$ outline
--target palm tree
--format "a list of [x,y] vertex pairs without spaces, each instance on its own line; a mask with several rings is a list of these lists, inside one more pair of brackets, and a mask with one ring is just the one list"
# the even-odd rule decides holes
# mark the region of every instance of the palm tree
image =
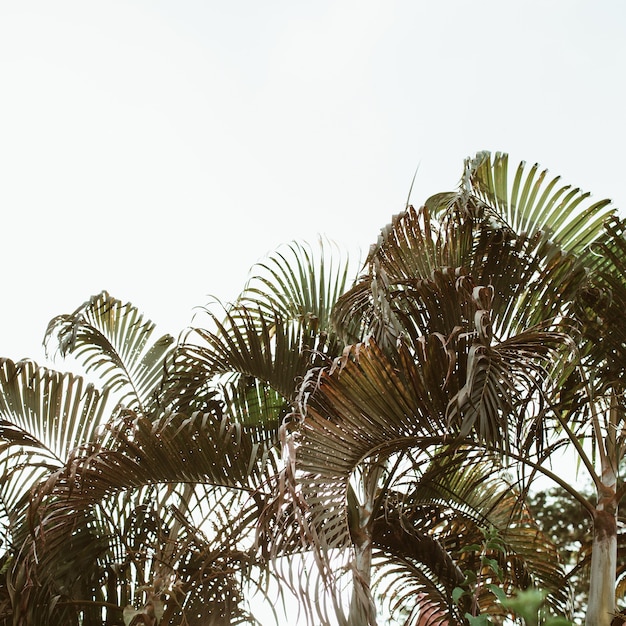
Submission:
[[28,362],[3,361],[0,396],[3,477],[0,484],[5,526],[4,568],[8,597],[2,606],[4,623],[92,624],[147,623],[238,623],[252,620],[242,595],[248,585],[264,591],[263,577],[249,576],[258,567],[253,532],[258,513],[260,488],[274,472],[276,427],[269,417],[263,425],[235,423],[215,391],[204,395],[202,410],[174,411],[163,401],[168,392],[166,370],[173,363],[175,342],[169,335],[153,339],[154,326],[133,307],[100,293],[71,314],[53,319],[47,331],[48,346],[55,342],[63,354],[72,356],[103,383],[102,392],[79,376],[50,371]]
[[[581,211],[579,206],[588,195],[564,187],[556,202],[542,204],[543,195],[531,212],[531,195],[521,211],[515,204],[515,189],[507,200],[505,178],[496,174],[504,159],[500,155],[490,167],[477,167],[472,177],[474,187],[486,201],[498,206],[503,214],[523,213],[526,224],[544,213],[541,226],[557,256],[557,263],[548,258],[557,271],[549,279],[553,284],[551,309],[544,305],[549,302],[548,289],[538,290],[541,298],[535,299],[531,308],[544,317],[552,310],[573,318],[579,334],[575,334],[577,355],[564,377],[551,414],[563,436],[562,440],[569,442],[596,489],[595,503],[567,484],[560,483],[584,506],[593,521],[594,534],[590,560],[590,581],[586,623],[607,625],[612,622],[615,606],[618,507],[625,491],[619,479],[619,468],[626,452],[624,427],[623,374],[625,368],[623,307],[626,302],[624,277],[626,268],[624,226],[613,211],[605,211],[608,200],[593,204]],[[551,266],[543,275],[549,276],[554,272]],[[533,186],[541,189],[538,179]]]
[[[619,345],[610,334],[593,344],[598,303],[583,296],[617,290],[619,262],[599,263],[595,251],[600,247],[620,259],[620,238],[602,225],[612,213],[604,202],[588,205],[586,195],[548,179],[537,167],[517,169],[509,196],[506,155],[482,155],[467,163],[458,191],[433,196],[420,210],[409,207],[385,228],[353,284],[349,262],[323,243],[318,252],[301,244],[285,246],[253,269],[253,274],[236,303],[207,310],[207,328],[192,328],[178,347],[169,335],[153,341],[154,326],[130,306],[101,293],[70,315],[53,319],[46,337],[103,383],[101,392],[81,377],[5,361],[0,379],[0,459],[4,472],[0,487],[6,522],[4,617],[16,624],[46,623],[255,623],[243,597],[248,589],[269,595],[273,575],[302,596],[304,614],[319,623],[374,624],[377,600],[408,616],[408,623],[464,623],[466,615],[506,613],[488,585],[496,583],[507,591],[536,584],[548,591],[554,609],[567,610],[564,574],[552,544],[536,528],[521,497],[534,473],[543,471],[578,497],[571,485],[543,465],[566,439],[577,445],[591,414],[594,438],[610,456],[623,444],[607,446],[623,414],[618,384],[588,378],[591,370],[619,372]],[[596,518],[622,495],[618,488],[599,507],[585,505]],[[602,427],[599,410],[604,401],[610,421]],[[602,488],[609,486],[601,472],[592,474]],[[514,471],[519,460],[530,470]]]
[[[594,521],[594,532],[590,563],[590,579],[588,623],[610,623],[609,615],[614,612],[618,546],[617,530],[619,505],[626,491],[619,473],[626,455],[626,405],[624,401],[626,361],[626,326],[623,313],[626,302],[626,244],[623,221],[615,219],[605,223],[606,235],[593,246],[595,264],[590,264],[592,271],[579,296],[575,313],[581,325],[581,361],[578,376],[580,390],[577,397],[572,397],[571,389],[560,402],[563,418],[573,422],[572,433],[577,436],[577,452],[596,490],[596,502],[588,507]],[[604,622],[595,621],[594,613],[603,616]]]
[[2,363],[0,407],[0,448],[2,471],[2,480],[0,484],[0,499],[2,506],[2,596],[2,623],[18,623],[16,615],[34,611],[28,600],[27,590],[31,581],[28,566],[21,560],[22,549],[29,541],[29,516],[30,488],[61,468],[75,446],[94,440],[99,426],[105,422],[109,406],[107,390],[100,391],[79,377],[43,369],[28,361],[14,363],[5,359]]
[[[597,249],[619,256],[621,239],[606,235],[605,224],[614,214],[607,201],[588,203],[588,195],[562,185],[535,166],[517,168],[509,195],[506,155],[481,154],[468,161],[458,191],[433,196],[420,211],[411,207],[393,220],[371,252],[362,278],[339,302],[334,312],[336,326],[354,347],[328,367],[309,373],[310,384],[301,388],[301,420],[292,438],[293,498],[301,498],[307,536],[317,545],[322,571],[332,572],[337,551],[348,549],[361,608],[350,614],[349,623],[374,623],[369,592],[374,520],[392,480],[382,479],[389,466],[411,449],[437,459],[437,436],[446,435],[446,450],[479,447],[510,461],[524,461],[531,478],[541,470],[582,502],[595,520],[597,565],[593,565],[587,623],[608,624],[615,609],[614,556],[604,546],[609,535],[614,542],[616,504],[622,490],[615,488],[617,460],[621,451],[621,396],[613,391],[607,395],[607,380],[590,385],[590,347],[578,333],[573,315],[581,293],[589,292],[590,272],[598,270]],[[599,489],[599,503],[593,507],[567,480],[546,468],[545,461],[566,442],[572,443]],[[602,469],[596,472],[580,441],[590,424]],[[367,477],[359,499],[351,494],[355,474]],[[559,586],[555,573],[535,582],[552,590]],[[601,274],[605,283],[618,274],[616,260]],[[343,502],[355,502],[356,514],[345,514]],[[595,346],[603,350],[594,362],[607,360],[606,346]],[[598,409],[604,405],[605,423]]]
[[[454,604],[451,591],[463,581],[465,565],[476,568],[478,561],[463,550],[492,525],[507,534],[507,584],[535,579],[554,591],[553,604],[563,606],[561,573],[555,559],[545,559],[551,548],[534,528],[530,533],[528,515],[508,497],[511,484],[493,478],[495,456],[476,458],[476,472],[471,476],[461,467],[458,448],[448,448],[447,409],[451,392],[444,385],[454,369],[446,337],[439,331],[426,338],[419,332],[420,312],[408,306],[417,290],[443,289],[441,301],[450,298],[450,319],[474,318],[470,284],[448,270],[435,255],[449,254],[427,229],[420,239],[433,254],[433,267],[442,267],[433,280],[406,284],[405,293],[394,294],[393,303],[404,297],[407,341],[401,342],[394,310],[382,299],[384,287],[356,285],[345,292],[346,270],[328,271],[327,255],[315,260],[311,250],[293,244],[256,268],[253,279],[233,306],[211,320],[216,331],[196,330],[180,348],[177,398],[202,397],[203,383],[216,371],[230,384],[230,397],[239,399],[248,416],[259,408],[283,415],[280,437],[286,454],[286,465],[277,479],[274,498],[265,503],[258,539],[274,558],[280,574],[294,590],[303,589],[302,606],[310,619],[329,623],[333,618],[362,624],[373,619],[370,570],[386,573],[376,584],[383,590],[390,576],[401,581],[393,588],[405,588],[397,599],[419,592],[427,597],[414,611],[415,620],[423,617],[426,605],[441,616],[452,611],[461,620],[464,607]],[[536,331],[517,338],[517,344],[502,347],[504,357],[528,346],[541,352],[532,372],[542,376],[548,359],[560,351],[561,334],[545,330],[540,339],[548,338],[548,345],[542,349]],[[343,602],[345,576],[334,576],[340,570],[353,580],[351,603]],[[352,344],[353,337],[362,338],[371,334],[378,342]],[[371,310],[370,299],[380,293],[380,309]],[[515,532],[503,522],[513,516],[519,522]],[[322,576],[318,578],[307,554],[316,559]],[[483,592],[482,605],[489,603],[492,611],[500,610]],[[525,388],[534,389],[536,382],[519,377]],[[346,547],[350,556],[344,563],[337,554]],[[255,399],[252,409],[247,402],[249,389]],[[465,481],[452,479],[451,472],[466,476]],[[414,215],[428,221],[427,211]],[[459,374],[449,381],[458,388]]]

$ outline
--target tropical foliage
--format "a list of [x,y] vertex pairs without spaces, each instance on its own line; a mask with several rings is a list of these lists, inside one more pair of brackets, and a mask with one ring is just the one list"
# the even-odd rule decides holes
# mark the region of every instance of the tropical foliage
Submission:
[[[581,251],[602,236],[606,202],[585,208],[586,222],[579,221],[571,212],[586,196],[557,186],[551,181],[542,189],[544,175],[522,167],[516,172],[510,201],[506,192],[506,157],[498,156],[494,164],[486,154],[468,165],[459,191],[432,197],[420,211],[409,207],[391,223],[369,255],[363,275],[340,299],[334,311],[336,327],[346,329],[344,340],[353,346],[329,367],[311,372],[301,389],[301,425],[297,428],[294,464],[302,473],[291,478],[294,494],[305,494],[304,508],[309,512],[307,534],[320,552],[323,572],[336,572],[333,560],[338,549],[351,555],[345,571],[357,571],[355,590],[363,591],[350,606],[354,624],[375,621],[369,596],[371,557],[361,554],[377,544],[373,534],[375,516],[395,481],[385,473],[408,450],[413,466],[425,464],[413,459],[421,453],[432,459],[451,446],[461,450],[476,444],[514,459],[527,458],[537,466],[552,448],[550,423],[561,379],[572,370],[575,354],[568,308],[587,274]],[[365,477],[360,498],[351,495],[355,476]],[[439,610],[444,621],[455,611],[449,602]],[[345,503],[354,503],[355,512],[344,514]],[[401,476],[407,492],[416,489]],[[441,433],[448,445],[441,449]],[[332,444],[333,456],[328,455],[329,440]]]
[[[588,571],[591,584],[587,623],[609,624],[615,611],[618,506],[624,492],[618,469],[625,452],[624,406],[626,246],[622,223],[607,201],[596,202],[535,166],[521,165],[509,174],[507,155],[482,153],[466,162],[459,189],[430,197],[419,210],[409,205],[385,227],[359,270],[330,243],[285,245],[255,267],[236,302],[207,308],[204,326],[187,330],[181,341],[155,335],[155,326],[134,307],[102,292],[71,313],[52,319],[46,334],[47,346],[71,361],[82,374],[63,374],[26,362],[2,361],[0,371],[0,494],[3,546],[0,591],[0,619],[5,624],[236,624],[265,622],[257,606],[276,607],[276,622],[283,602],[297,602],[302,619],[321,624],[374,625],[384,618],[411,625],[496,623],[522,617],[516,598],[535,598],[546,614],[572,614],[571,581]],[[588,514],[594,538],[579,567],[567,568],[552,528],[539,525],[526,497],[539,473],[551,479]],[[591,498],[549,464],[566,447],[573,449],[598,493]]]

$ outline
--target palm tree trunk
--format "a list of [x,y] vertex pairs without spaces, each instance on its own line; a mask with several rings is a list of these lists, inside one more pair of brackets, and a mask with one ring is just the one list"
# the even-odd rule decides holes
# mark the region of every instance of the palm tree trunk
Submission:
[[598,502],[594,516],[594,529],[591,564],[589,598],[585,626],[610,626],[615,612],[615,600],[617,549],[617,516],[618,508],[616,498],[616,476],[612,468],[605,468],[602,477],[602,481],[598,488]]
[[366,501],[363,505],[355,505],[355,499],[350,498],[351,502],[349,508],[349,525],[355,554],[354,559],[353,587],[347,626],[376,626],[376,610],[370,593],[372,552],[372,524],[373,502]]
[[375,626],[376,622],[370,594],[371,572],[371,564],[372,550],[371,537],[365,538],[360,545],[355,546],[355,570],[353,582],[353,588],[348,622],[348,626]]

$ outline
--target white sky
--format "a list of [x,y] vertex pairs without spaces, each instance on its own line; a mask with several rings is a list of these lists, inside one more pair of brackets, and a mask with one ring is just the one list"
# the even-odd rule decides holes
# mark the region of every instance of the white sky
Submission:
[[131,300],[165,332],[179,333],[191,320],[194,306],[206,304],[211,294],[226,300],[236,296],[254,262],[281,243],[300,238],[313,242],[321,232],[347,248],[366,250],[392,215],[403,208],[415,168],[420,165],[412,199],[418,205],[434,192],[455,188],[465,157],[483,149],[508,151],[514,160],[538,161],[570,182],[625,207],[626,2],[614,1],[345,1],[199,0],[139,1],[0,0],[0,182],[2,277],[0,316],[0,356],[43,358],[40,343],[50,317],[70,311],[103,288],[122,300]]

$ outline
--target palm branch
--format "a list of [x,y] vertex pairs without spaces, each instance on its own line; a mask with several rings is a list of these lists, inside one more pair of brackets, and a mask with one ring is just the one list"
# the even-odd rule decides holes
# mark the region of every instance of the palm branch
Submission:
[[100,382],[114,393],[120,402],[129,408],[142,411],[145,415],[158,406],[168,356],[173,350],[174,339],[169,334],[154,339],[155,323],[149,320],[131,303],[124,303],[112,297],[105,291],[87,301],[72,313],[57,316],[49,323],[45,337],[46,350],[52,354],[54,346],[63,357],[71,355],[81,363],[87,373],[94,374]]
[[218,377],[228,385],[228,394],[232,399],[253,386],[262,395],[261,386],[283,398],[284,411],[295,398],[297,386],[311,365],[323,354],[337,355],[339,348],[330,319],[333,306],[345,287],[349,270],[349,259],[342,259],[331,246],[321,243],[317,254],[305,244],[294,243],[277,251],[253,267],[252,276],[236,301],[232,305],[207,311],[208,328],[192,328],[177,352],[174,377],[177,383],[169,394],[180,408],[205,396],[208,381]]
[[[401,342],[394,358],[383,352],[374,341],[353,347],[333,367],[310,373],[308,384],[301,389],[303,416],[293,438],[286,479],[291,479],[292,491],[283,493],[274,504],[276,512],[283,511],[276,555],[283,553],[285,545],[293,545],[296,535],[316,553],[323,583],[335,590],[346,584],[335,578],[336,571],[351,572],[352,564],[338,560],[337,553],[350,553],[360,531],[354,516],[359,503],[353,483],[361,468],[380,465],[388,470],[406,465],[407,459],[416,458],[411,467],[424,467],[446,442],[459,442],[460,431],[448,422],[449,393],[446,389],[453,364],[442,337],[434,334],[424,338],[415,348]],[[413,591],[426,594],[431,604],[438,598],[439,608],[446,607],[447,614],[453,610],[450,591],[463,578],[450,550],[437,534],[444,527],[434,524],[432,534],[427,528],[435,497],[427,501],[428,506],[415,509],[415,518],[407,514],[411,498],[419,498],[419,480],[408,481],[393,492],[392,479],[404,480],[407,474],[391,471],[388,478],[380,478],[376,514],[372,521],[374,547],[383,555],[381,562],[394,563],[393,571],[409,577]],[[461,488],[457,485],[446,494],[440,492],[437,506],[443,511],[455,510],[450,496]],[[530,570],[535,569],[537,579],[559,578],[556,572],[542,576],[538,562],[526,564]],[[483,518],[476,514],[476,529],[489,525],[485,512]],[[337,597],[329,606],[340,613],[345,610]],[[456,470],[459,476],[467,473],[456,460]],[[329,620],[329,616],[322,612],[314,619]],[[395,498],[401,508],[396,511],[391,504]],[[507,484],[500,494],[510,494],[510,488]],[[398,583],[402,589],[408,584],[404,578]],[[507,524],[500,519],[499,527],[506,530]],[[436,484],[430,476],[423,484]],[[512,516],[513,507],[509,504],[506,511]],[[467,490],[476,490],[477,482]],[[397,597],[408,598],[399,591]]]
[[[228,554],[227,541],[250,534],[262,499],[262,485],[275,470],[275,430],[251,418],[244,424],[225,417],[243,396],[204,403],[206,412],[185,414],[160,413],[172,340],[167,336],[151,343],[154,325],[129,304],[123,304],[104,293],[92,299],[69,316],[60,316],[51,322],[47,335],[48,346],[56,336],[62,353],[77,357],[89,373],[101,377],[105,391],[101,393],[80,378],[51,372],[29,364],[4,363],[2,386],[4,452],[3,467],[10,469],[15,481],[6,471],[2,485],[6,511],[14,511],[17,500],[23,505],[22,520],[28,511],[32,537],[23,523],[13,549],[14,560],[9,570],[13,619],[31,623],[45,616],[49,623],[73,623],[80,613],[100,615],[106,606],[110,621],[122,610],[115,602],[140,601],[133,591],[146,574],[146,565],[136,564],[128,579],[113,571],[131,553],[124,521],[126,515],[140,510],[136,498],[159,485],[171,485],[172,497],[159,502],[159,508],[153,512],[169,530],[170,567],[180,574],[176,600],[182,611],[207,600],[208,587],[199,583],[211,567],[210,554]],[[196,510],[211,510],[215,523],[222,528],[202,550],[210,551],[196,574],[179,564],[190,554],[184,551],[186,530],[167,514],[175,505],[180,519],[193,515],[189,508],[194,501]],[[247,388],[245,405],[253,412],[264,411],[274,400]],[[235,590],[230,565],[210,575],[216,588]],[[144,553],[154,553],[156,537],[145,536]],[[105,400],[113,395],[124,402],[116,412]],[[26,448],[29,456],[18,466],[11,462]],[[244,564],[238,556],[239,570],[249,568],[254,558],[248,555]],[[29,505],[28,490],[35,487],[36,499]],[[154,558],[144,561],[156,573]],[[206,515],[196,522],[206,524]]]
[[[550,592],[549,602],[557,610],[563,612],[569,609],[566,579],[554,545],[539,532],[521,501],[520,495],[497,471],[499,464],[495,457],[467,449],[445,450],[428,463],[414,461],[396,480],[400,487],[386,498],[375,529],[378,538],[378,523],[383,525],[383,545],[379,563],[380,571],[376,585],[384,587],[379,592],[391,612],[402,609],[412,617],[407,623],[420,624],[425,615],[429,615],[430,623],[449,623],[451,619],[461,624],[463,612],[477,612],[503,617],[507,614],[488,589],[491,583],[510,593],[515,589],[537,586]],[[477,584],[457,602],[452,601],[454,589],[467,585],[468,573],[476,578]],[[374,539],[380,549],[380,540]]]
[[41,367],[30,361],[13,362],[4,358],[0,363],[0,512],[3,545],[10,550],[18,549],[26,534],[25,517],[29,502],[31,488],[51,473],[62,467],[76,446],[95,440],[112,407],[107,391],[102,392],[79,377],[69,373],[61,373]]
[[[75,451],[66,466],[54,473],[39,487],[34,508],[36,533],[28,546],[28,555],[21,563],[30,563],[39,581],[38,587],[23,590],[33,619],[45,609],[50,611],[50,621],[68,619],[66,606],[91,606],[98,603],[98,593],[78,594],[75,581],[69,586],[77,595],[71,595],[61,573],[100,571],[100,578],[113,567],[115,572],[131,557],[136,586],[148,585],[146,566],[152,567],[152,575],[171,579],[169,614],[175,619],[174,603],[185,612],[196,600],[219,607],[220,600],[211,591],[231,589],[234,581],[227,582],[234,567],[245,568],[258,564],[253,546],[253,527],[264,498],[265,475],[276,471],[271,437],[257,427],[244,428],[212,415],[167,415],[156,421],[124,412],[101,441]],[[81,536],[95,536],[101,541],[92,543],[92,551],[67,551],[67,546]],[[149,511],[144,504],[129,506],[135,493],[154,493],[158,485],[166,497],[151,497]],[[132,524],[134,535],[130,537],[127,531],[129,517],[141,510],[144,517]],[[148,514],[157,528],[161,528],[161,535],[149,534]],[[185,524],[173,523],[173,511]],[[60,597],[63,601],[50,605],[51,598]],[[185,538],[189,532],[195,533],[191,543]],[[196,553],[195,569],[188,563]],[[215,572],[205,580],[204,576],[212,567]],[[210,533],[205,541],[202,536],[205,531]],[[121,576],[119,582],[127,581],[129,577]],[[97,555],[97,544],[103,554]]]
[[[547,170],[541,170],[537,164],[529,168],[523,162],[519,164],[511,181],[508,171],[508,154],[496,153],[493,157],[488,153],[478,153],[474,159],[467,159],[461,186],[455,197],[455,203],[482,203],[482,217],[476,230],[474,245],[467,262],[471,272],[479,283],[492,285],[496,300],[494,326],[502,337],[567,313],[581,284],[585,279],[593,243],[602,237],[604,222],[616,213],[609,200],[590,202],[590,194],[560,183],[560,177],[549,178]],[[432,210],[455,230],[458,226],[447,205],[441,205]]]

